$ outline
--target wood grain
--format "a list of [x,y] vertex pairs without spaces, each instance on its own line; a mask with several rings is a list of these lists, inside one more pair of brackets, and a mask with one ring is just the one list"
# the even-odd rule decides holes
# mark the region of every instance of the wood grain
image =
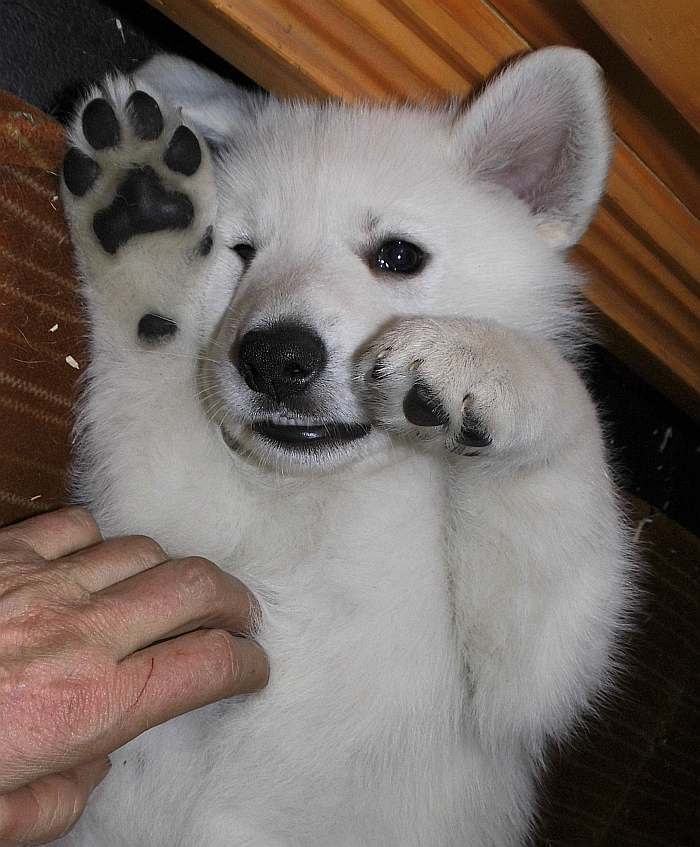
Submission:
[[[557,0],[489,0],[494,9],[525,41],[530,48],[537,48],[557,44],[580,47],[590,53],[604,69],[617,134],[683,203],[697,217],[700,213],[700,181],[697,176],[700,165],[700,145],[697,134],[683,117],[605,31],[601,29],[579,3]],[[619,4],[629,10],[630,3]]]
[[700,6],[696,0],[677,0],[662,2],[658,0],[634,0],[634,4],[597,0],[582,0],[582,4],[608,34],[614,39],[641,70],[665,95],[696,130],[700,130],[700,64],[698,57],[700,42]]
[[[592,274],[587,296],[619,331],[616,345],[625,359],[696,415],[700,409],[700,226],[696,215],[700,206],[700,186],[697,174],[698,139],[691,126],[697,85],[681,104],[671,61],[661,74],[657,52],[645,50],[639,31],[621,26],[627,5],[586,0],[585,4],[555,0],[299,0],[149,0],[154,5],[272,93],[291,96],[421,100],[468,93],[511,55],[551,43],[573,44],[589,50],[608,72],[615,125],[619,138],[605,203],[576,255]],[[688,0],[669,0],[657,7],[672,21],[677,4],[681,22]],[[605,18],[603,7],[612,11],[604,21],[615,30],[608,33],[597,23]],[[670,25],[663,30],[665,50],[674,34]],[[680,88],[684,90],[693,77],[683,71]],[[683,36],[678,56],[689,57]],[[653,3],[637,2],[651,15]]]

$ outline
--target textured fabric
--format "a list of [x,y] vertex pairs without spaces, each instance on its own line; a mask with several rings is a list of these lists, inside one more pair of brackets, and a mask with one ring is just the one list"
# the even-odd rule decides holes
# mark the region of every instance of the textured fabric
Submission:
[[[698,775],[700,759],[700,540],[638,500],[631,508],[647,558],[647,601],[637,629],[630,639],[630,662],[622,690],[602,716],[557,754],[547,787],[539,847],[698,847],[700,843],[700,801]],[[68,356],[82,369],[85,363],[84,333],[67,232],[58,203],[56,175],[63,149],[63,130],[41,113],[14,98],[0,94],[0,525],[58,506],[65,494],[65,469],[69,453],[72,404],[79,372],[66,361]]]
[[57,173],[64,145],[62,128],[39,111],[12,96],[0,93],[0,525],[56,507],[65,495],[65,470],[68,458],[74,388],[79,372],[69,362],[84,365],[84,334],[68,236],[58,198]]

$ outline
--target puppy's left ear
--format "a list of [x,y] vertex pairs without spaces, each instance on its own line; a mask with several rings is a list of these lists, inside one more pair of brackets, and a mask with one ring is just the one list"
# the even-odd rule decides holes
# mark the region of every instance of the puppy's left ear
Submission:
[[455,118],[456,140],[462,156],[466,158],[470,177],[495,183],[511,191],[528,205],[541,236],[557,249],[565,249],[576,243],[587,228],[603,192],[610,162],[613,138],[607,108],[601,69],[592,58],[580,50],[558,47],[536,51],[513,63],[492,80],[470,107]]

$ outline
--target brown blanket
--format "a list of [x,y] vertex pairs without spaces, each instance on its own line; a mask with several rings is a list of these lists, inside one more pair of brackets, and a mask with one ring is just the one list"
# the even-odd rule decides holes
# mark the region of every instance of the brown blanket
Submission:
[[55,507],[66,497],[65,472],[70,444],[71,414],[75,385],[85,361],[84,333],[69,240],[58,198],[58,173],[64,145],[63,129],[44,114],[8,94],[0,93],[0,525]]

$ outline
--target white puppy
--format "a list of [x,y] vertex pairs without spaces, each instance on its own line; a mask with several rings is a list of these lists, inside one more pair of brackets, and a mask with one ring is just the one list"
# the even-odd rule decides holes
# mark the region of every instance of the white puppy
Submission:
[[257,637],[271,659],[271,682],[263,693],[199,710],[149,732],[121,750],[78,827],[60,843],[85,847],[503,847],[525,843],[537,810],[537,783],[548,742],[563,740],[609,684],[620,635],[634,601],[633,566],[609,477],[595,409],[572,363],[581,332],[577,298],[581,280],[564,255],[587,227],[604,187],[612,141],[599,67],[581,51],[558,48],[536,52],[508,67],[472,104],[427,107],[290,103],[248,93],[181,59],[158,56],[133,78],[111,77],[85,100],[70,134],[63,194],[89,310],[92,360],[78,424],[77,491],[107,533],[146,533],[164,541],[170,555],[205,554],[256,591],[264,613]]

